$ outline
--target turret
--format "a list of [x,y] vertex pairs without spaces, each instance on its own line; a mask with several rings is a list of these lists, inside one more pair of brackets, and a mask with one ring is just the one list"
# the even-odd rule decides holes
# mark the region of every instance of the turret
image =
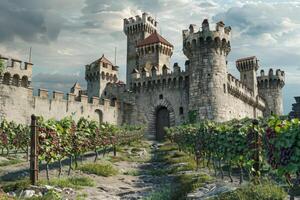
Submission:
[[137,44],[139,43],[146,38],[151,34],[155,32],[158,24],[156,20],[147,13],[143,13],[142,16],[137,15],[137,16],[124,19],[123,28],[125,35],[126,33],[127,39],[127,72],[126,77],[127,85],[129,88],[131,81],[131,77],[132,79],[131,73],[133,70],[138,64],[138,56],[136,50]]
[[29,62],[24,62],[24,63],[20,60],[12,58],[10,59],[1,55],[0,54],[0,59],[4,66],[3,70],[0,74],[0,83],[7,85],[9,85],[28,88],[30,86],[32,77],[32,68],[33,64]]
[[278,68],[274,74],[273,69],[270,69],[268,73],[265,73],[264,70],[261,70],[260,75],[257,79],[258,85],[258,91],[259,95],[265,99],[267,106],[267,107],[264,113],[264,116],[269,116],[273,114],[280,115],[284,114],[283,113],[283,109],[282,90],[283,86],[284,88],[285,82],[285,73],[279,69]]
[[257,71],[259,67],[257,58],[254,56],[251,57],[243,58],[237,60],[236,62],[236,66],[240,73],[240,78],[241,82],[245,84],[247,87],[253,91],[255,97],[258,93],[257,84],[257,78],[256,71]]
[[143,40],[138,43],[137,46],[136,50],[138,58],[138,62],[137,65],[141,68],[146,68],[149,72],[153,66],[157,66],[158,70],[158,74],[162,74],[162,68],[165,64],[168,68],[170,64],[170,59],[173,53],[173,45],[165,39],[155,31],[155,32]]
[[226,67],[227,56],[230,51],[230,27],[225,27],[224,22],[218,22],[216,25],[215,30],[211,30],[208,20],[204,19],[201,30],[197,31],[194,25],[190,25],[189,30],[183,30],[183,51],[189,60],[188,69],[190,75],[189,100],[189,111],[194,111],[198,114],[200,118],[214,119],[218,121],[224,121],[223,113],[226,113],[226,100],[224,100],[224,88],[227,84],[227,65]]
[[117,82],[118,78],[117,73],[118,75],[118,67],[113,65],[103,54],[101,58],[100,58],[88,65],[86,65],[85,72],[85,78],[87,82],[87,86],[88,96],[90,100],[94,97],[100,97],[103,95],[103,91],[104,91],[107,84],[108,83],[112,83]]

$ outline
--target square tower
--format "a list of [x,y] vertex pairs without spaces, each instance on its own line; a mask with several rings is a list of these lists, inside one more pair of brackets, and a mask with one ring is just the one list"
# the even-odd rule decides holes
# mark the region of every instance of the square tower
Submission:
[[89,65],[86,65],[85,78],[87,82],[87,94],[90,100],[93,97],[101,97],[103,92],[104,91],[107,84],[117,82],[118,78],[118,67],[113,65],[103,54],[102,57],[93,62]]
[[143,13],[141,18],[138,14],[135,18],[131,17],[127,19],[126,17],[124,20],[124,24],[123,28],[125,33],[127,37],[127,65],[126,80],[127,86],[130,86],[131,80],[131,74],[133,70],[137,67],[138,63],[138,56],[136,50],[137,44],[139,43],[146,38],[151,34],[155,32],[157,28],[157,21],[147,13]]

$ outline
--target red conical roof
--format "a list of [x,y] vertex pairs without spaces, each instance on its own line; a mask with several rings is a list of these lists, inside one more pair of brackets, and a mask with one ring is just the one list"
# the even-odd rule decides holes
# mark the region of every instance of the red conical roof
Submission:
[[137,46],[138,47],[144,46],[152,44],[161,43],[171,47],[173,47],[173,45],[165,39],[155,31],[154,33],[153,33],[149,36],[143,40],[138,43]]

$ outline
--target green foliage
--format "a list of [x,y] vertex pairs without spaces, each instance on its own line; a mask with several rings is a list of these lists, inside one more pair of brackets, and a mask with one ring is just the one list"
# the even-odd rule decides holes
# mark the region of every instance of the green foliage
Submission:
[[27,198],[27,200],[60,200],[62,199],[61,194],[53,190],[48,191],[45,195],[44,195],[41,197],[35,197]]
[[210,200],[262,200],[281,200],[286,199],[287,195],[287,193],[280,187],[274,183],[270,182],[264,182],[264,183],[257,185],[252,184],[241,187],[234,191],[225,193],[220,195],[216,197],[210,198]]
[[134,170],[129,170],[123,173],[124,175],[137,176],[141,175],[141,172],[139,170],[133,169]]
[[0,200],[14,200],[14,198],[10,197],[6,194],[1,191],[0,192]]
[[106,176],[104,177],[112,176],[118,174],[118,170],[113,167],[110,163],[88,163],[79,167],[79,170],[83,171],[85,173],[91,174],[95,174],[101,176]]
[[196,123],[198,115],[197,117],[197,110],[192,110],[194,111],[189,111],[188,113],[188,117],[189,123]]
[[280,119],[276,117],[272,117],[266,120],[261,119],[256,123],[250,119],[234,120],[223,123],[217,123],[210,121],[203,121],[196,124],[190,124],[174,127],[167,129],[167,135],[170,141],[178,145],[179,149],[195,156],[198,164],[201,161],[206,161],[208,165],[212,165],[215,171],[223,169],[222,165],[228,166],[228,174],[231,179],[231,167],[239,168],[241,179],[241,183],[245,168],[249,177],[254,175],[256,182],[261,174],[261,169],[264,168],[264,173],[268,174],[268,170],[274,172],[279,176],[285,178],[292,185],[292,177],[298,177],[296,183],[300,181],[300,123],[298,119],[289,120],[287,119]]
[[14,182],[5,183],[2,187],[3,191],[5,192],[16,191],[20,191],[25,189],[29,187],[30,186],[30,182],[29,179],[21,179],[23,180],[19,180]]
[[8,160],[1,162],[0,163],[0,167],[12,165],[14,165],[22,162],[22,160],[18,159],[11,159],[13,160]]
[[90,186],[90,187],[95,185],[95,184],[94,180],[90,178],[85,176],[80,176],[82,177],[78,177],[62,178],[57,178],[53,179],[48,182],[49,181],[42,181],[38,184],[48,184],[54,186],[60,187],[61,188],[68,187],[76,189],[80,189],[82,187],[86,186]]
[[5,67],[4,63],[2,59],[0,59],[0,74],[2,74],[4,72],[5,68]]
[[145,198],[143,199],[146,200],[172,200],[172,188],[171,184],[167,184],[162,186],[161,185],[160,189],[156,190],[152,192]]

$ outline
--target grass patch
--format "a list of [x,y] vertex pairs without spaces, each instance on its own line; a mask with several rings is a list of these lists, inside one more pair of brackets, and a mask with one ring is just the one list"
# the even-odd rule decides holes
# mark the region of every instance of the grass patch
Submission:
[[26,198],[28,200],[60,200],[62,199],[61,195],[57,192],[53,190],[51,190],[47,192],[44,196],[40,197],[36,197]]
[[0,200],[14,200],[14,198],[10,197],[6,194],[2,192],[0,192]]
[[134,170],[129,170],[123,173],[124,175],[137,176],[141,175],[141,172],[138,170],[132,169]]
[[22,160],[18,159],[11,159],[13,160],[9,160],[1,162],[0,163],[0,167],[9,166],[10,165],[14,165],[22,162]]
[[88,194],[86,193],[80,193],[82,194],[78,194],[76,197],[76,200],[85,200],[87,198]]
[[169,184],[168,184],[161,186],[160,189],[152,192],[145,198],[143,199],[146,200],[172,200],[172,186]]
[[112,176],[118,174],[118,170],[113,167],[110,163],[87,163],[89,164],[85,164],[79,167],[78,169],[84,172],[84,173],[93,174],[101,176],[106,176],[104,177]]
[[30,180],[28,179],[21,179],[23,180],[19,180],[12,182],[4,183],[6,184],[2,185],[2,188],[4,192],[16,191],[20,191],[25,189],[29,187],[30,185]]
[[211,177],[205,174],[191,174],[189,175],[181,175],[177,176],[172,184],[169,184],[163,185],[156,190],[150,193],[144,200],[182,200],[186,199],[186,195],[190,192],[198,188],[203,186],[205,183],[213,181]]
[[38,184],[43,185],[47,184],[49,185],[56,186],[62,188],[68,187],[76,189],[79,189],[85,186],[93,186],[95,185],[94,180],[88,177],[81,176],[83,177],[78,177],[60,178],[50,179],[50,181],[49,182],[45,180],[42,181]]
[[168,168],[152,168],[154,169],[147,170],[145,173],[145,174],[153,176],[164,176],[171,173],[171,170]]
[[274,183],[270,182],[264,182],[264,183],[256,185],[252,184],[247,185],[237,189],[237,190],[230,192],[225,193],[220,195],[216,197],[210,198],[210,200],[241,200],[239,199],[246,200],[281,200],[286,199],[287,195],[283,188],[280,187]]

